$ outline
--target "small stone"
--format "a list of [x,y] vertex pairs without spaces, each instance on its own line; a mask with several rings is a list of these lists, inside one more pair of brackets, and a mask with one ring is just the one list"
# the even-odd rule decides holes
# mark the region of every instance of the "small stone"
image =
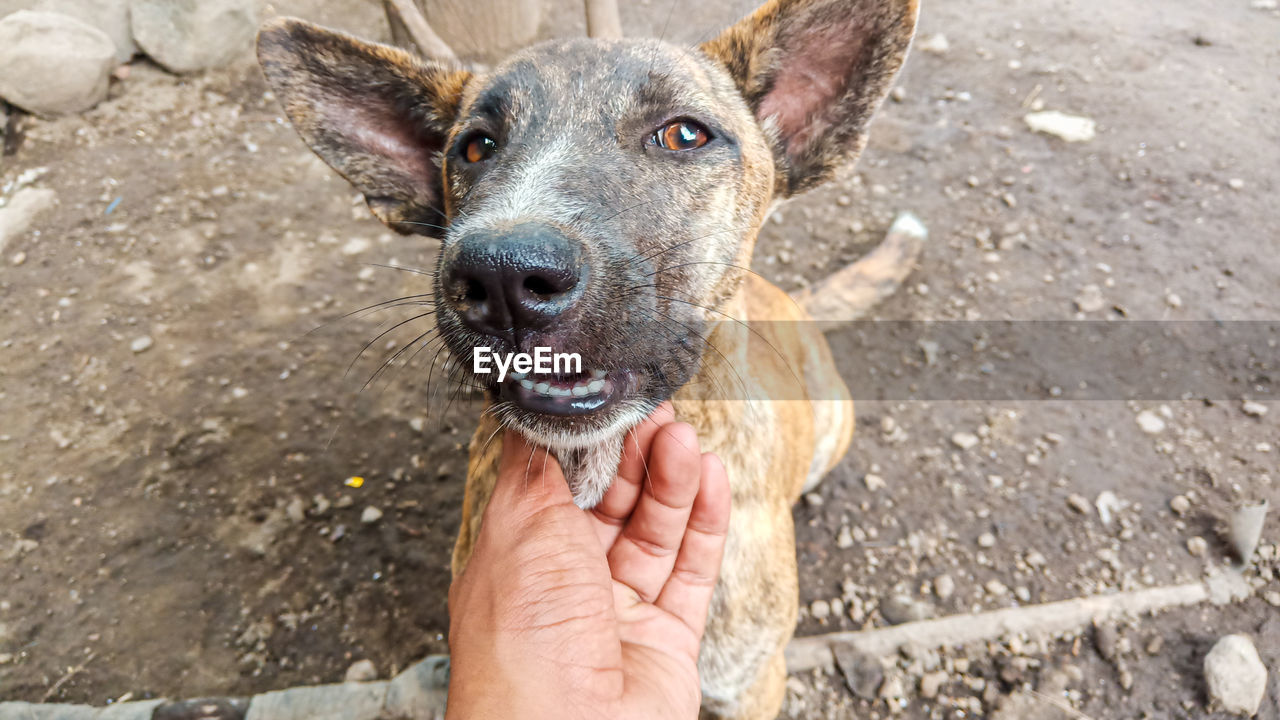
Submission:
[[1183,302],[1179,295],[1170,292],[1165,299],[1167,304],[1170,308],[1177,309],[1182,308]]
[[920,681],[920,693],[923,698],[928,699],[933,699],[937,697],[942,686],[948,682],[948,676],[946,672],[942,671],[936,671],[923,676]]
[[976,446],[979,442],[979,438],[974,434],[966,432],[957,432],[952,435],[950,439],[953,445],[962,450],[968,450]]
[[1177,516],[1184,516],[1191,510],[1191,504],[1189,499],[1183,495],[1176,495],[1170,502],[1170,508]]
[[1280,3],[1276,0],[1252,0],[1250,3],[1250,8],[1255,10],[1264,11],[1272,11],[1280,9]]
[[868,474],[864,476],[864,483],[869,491],[875,492],[886,487],[886,482],[881,476],[874,474]]
[[1095,284],[1089,284],[1082,287],[1074,300],[1074,304],[1080,312],[1095,312],[1100,310],[1106,305],[1100,287]]
[[1247,401],[1242,404],[1242,411],[1247,415],[1253,417],[1261,417],[1266,415],[1269,409],[1267,405],[1253,401]]
[[895,102],[902,103],[906,98],[906,90],[901,86],[895,86],[890,93],[890,98]]
[[939,599],[944,600],[948,599],[954,594],[955,588],[955,583],[950,575],[944,574],[937,577],[933,580],[933,589],[934,593]]
[[0,665],[5,665],[10,663],[14,660],[14,655],[10,653],[0,653]]
[[1067,142],[1087,142],[1093,140],[1096,135],[1096,122],[1092,119],[1087,117],[1070,115],[1056,111],[1043,111],[1028,114],[1024,116],[1024,121],[1032,131],[1055,136]]
[[1188,539],[1186,543],[1187,550],[1193,557],[1202,557],[1207,553],[1208,547],[1207,541],[1203,537],[1197,536]]
[[848,549],[854,545],[854,541],[852,535],[848,526],[842,526],[838,532],[836,540],[836,546],[840,549]]
[[1100,519],[1104,525],[1109,525],[1116,514],[1125,507],[1126,503],[1121,500],[1114,492],[1108,490],[1100,492],[1094,504]]
[[916,622],[934,617],[936,613],[932,605],[925,601],[905,595],[900,594],[892,596],[881,603],[880,608],[881,613],[888,622],[895,625],[910,622]]
[[978,546],[982,548],[993,548],[996,544],[996,538],[991,532],[981,533],[977,540]]
[[915,43],[915,49],[922,52],[938,55],[946,54],[950,48],[948,39],[943,33],[937,33],[917,39]]
[[347,670],[344,676],[344,682],[369,682],[377,680],[378,676],[376,667],[372,661],[367,659],[363,659],[352,664]]
[[27,257],[25,252],[20,251],[12,255],[10,259],[11,264],[16,267],[22,265],[26,261]]
[[1233,190],[1242,190],[1245,186],[1245,181],[1240,178],[1232,178],[1228,180],[1228,186]]
[[1232,714],[1252,717],[1256,715],[1266,691],[1267,672],[1251,639],[1244,635],[1231,635],[1221,638],[1213,647],[1204,660],[1204,672],[1212,705]]
[[884,668],[880,660],[876,657],[858,650],[849,643],[835,643],[832,649],[832,654],[849,690],[857,697],[866,700],[875,700],[885,679]]
[[305,519],[306,503],[301,497],[294,497],[288,503],[285,508],[286,517],[292,522],[297,523],[302,523]]
[[110,74],[116,65],[115,44],[102,31],[74,18],[57,13],[20,10],[0,20],[0,95],[11,103],[36,114],[49,115],[76,113],[88,110],[107,97]]
[[379,508],[372,506],[368,506],[362,511],[360,519],[362,523],[367,525],[376,523],[383,518],[383,513]]
[[1075,511],[1083,515],[1091,515],[1093,511],[1093,506],[1084,496],[1077,494],[1071,494],[1067,499],[1067,504]]
[[186,73],[225,65],[250,50],[258,27],[258,0],[132,0],[130,7],[132,33],[137,44],[154,60],[172,72]]
[[[36,218],[43,212],[54,206],[57,195],[52,189],[24,187],[13,194],[0,210],[0,251],[3,251],[8,242],[21,236],[26,233]],[[16,255],[11,260],[15,266],[21,264]],[[24,261],[26,254],[19,253]]]
[[130,344],[131,351],[135,353],[142,353],[149,349],[153,346],[153,339],[149,336],[141,336],[134,339]]
[[1136,415],[1136,421],[1139,427],[1144,433],[1151,434],[1157,434],[1163,432],[1166,427],[1165,421],[1157,414],[1149,410],[1145,410]]
[[824,620],[830,617],[831,613],[830,605],[828,601],[819,599],[812,602],[810,608],[810,616],[817,620]]
[[804,499],[807,505],[811,507],[821,507],[824,503],[824,498],[818,493],[811,492],[804,495]]

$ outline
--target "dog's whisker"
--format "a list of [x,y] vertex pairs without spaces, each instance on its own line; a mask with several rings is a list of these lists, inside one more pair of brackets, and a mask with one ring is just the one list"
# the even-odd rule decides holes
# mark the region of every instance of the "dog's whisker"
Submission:
[[407,324],[431,315],[434,311],[423,313],[416,315],[395,325],[380,333],[365,344],[349,364],[343,376],[344,378],[348,376],[354,366],[371,346],[388,334]]

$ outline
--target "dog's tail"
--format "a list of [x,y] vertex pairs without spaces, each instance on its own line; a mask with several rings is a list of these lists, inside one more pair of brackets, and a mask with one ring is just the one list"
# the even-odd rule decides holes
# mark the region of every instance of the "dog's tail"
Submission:
[[792,298],[826,331],[860,318],[896,291],[911,272],[922,250],[928,234],[927,227],[914,215],[908,212],[899,215],[889,229],[883,241],[873,250],[855,262],[807,288],[792,293]]

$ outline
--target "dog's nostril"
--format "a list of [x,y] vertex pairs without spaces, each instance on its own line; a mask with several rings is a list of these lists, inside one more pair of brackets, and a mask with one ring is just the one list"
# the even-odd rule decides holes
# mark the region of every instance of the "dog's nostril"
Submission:
[[488,298],[488,294],[482,283],[474,279],[467,279],[465,287],[464,298],[469,301],[476,302],[485,302]]
[[532,275],[525,278],[523,282],[524,289],[544,299],[556,294],[561,291],[545,278],[537,275]]

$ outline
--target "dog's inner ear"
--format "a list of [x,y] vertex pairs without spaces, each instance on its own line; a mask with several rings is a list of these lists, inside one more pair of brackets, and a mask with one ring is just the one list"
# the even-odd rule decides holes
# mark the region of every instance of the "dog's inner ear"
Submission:
[[827,180],[839,165],[856,157],[865,143],[867,123],[889,90],[908,49],[917,14],[916,0],[773,0],[701,48],[727,69],[773,143],[778,171],[777,193],[788,196],[807,189]]
[[287,18],[271,22],[259,33],[258,52],[263,71],[297,131],[314,152],[362,192],[375,216],[400,232],[439,236],[444,226],[442,152],[456,117],[462,91],[470,75],[464,70],[424,62],[399,49],[365,42],[297,20]]

